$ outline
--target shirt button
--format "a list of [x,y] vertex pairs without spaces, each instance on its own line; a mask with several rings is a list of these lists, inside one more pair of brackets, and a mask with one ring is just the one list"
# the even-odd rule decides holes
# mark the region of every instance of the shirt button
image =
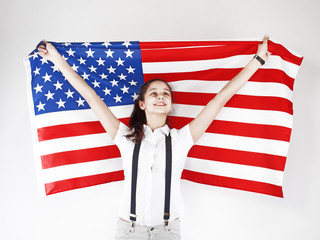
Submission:
[[154,228],[152,227],[151,226],[150,231],[153,231]]

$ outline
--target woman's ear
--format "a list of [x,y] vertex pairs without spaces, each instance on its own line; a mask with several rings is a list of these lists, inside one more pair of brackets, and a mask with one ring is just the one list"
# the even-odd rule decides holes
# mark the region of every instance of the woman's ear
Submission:
[[139,100],[139,105],[140,109],[145,110],[145,106],[143,101]]

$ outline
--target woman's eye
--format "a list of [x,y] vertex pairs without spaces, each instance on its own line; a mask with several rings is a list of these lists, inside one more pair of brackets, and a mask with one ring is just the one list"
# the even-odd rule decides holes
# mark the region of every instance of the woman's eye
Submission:
[[[151,96],[154,96],[159,95],[155,92],[150,93]],[[164,92],[163,95],[168,96],[170,96],[170,94],[166,92]]]

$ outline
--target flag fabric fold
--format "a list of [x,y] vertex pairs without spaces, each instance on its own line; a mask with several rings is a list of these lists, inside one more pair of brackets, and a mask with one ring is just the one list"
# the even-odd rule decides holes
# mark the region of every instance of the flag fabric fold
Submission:
[[[204,134],[190,150],[181,178],[198,183],[264,194],[283,198],[283,177],[292,129],[293,111],[293,92],[294,82],[302,61],[303,57],[289,50],[279,43],[269,40],[268,51],[272,53],[268,60],[224,106]],[[143,83],[154,78],[164,79],[172,87],[174,104],[172,113],[168,116],[168,127],[179,129],[193,120],[206,104],[234,77],[245,67],[255,54],[261,41],[170,41],[148,42],[129,41],[115,42],[51,42],[70,65],[96,92],[120,121],[128,125],[130,115],[136,98]],[[86,101],[70,84],[52,62],[47,61],[38,55],[36,48],[24,60],[27,73],[27,90],[35,160],[40,190],[47,195],[125,179],[119,150],[104,129]]]

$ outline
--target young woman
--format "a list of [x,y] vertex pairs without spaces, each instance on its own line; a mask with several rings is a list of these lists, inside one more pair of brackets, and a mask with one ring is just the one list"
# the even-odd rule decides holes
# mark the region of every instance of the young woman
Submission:
[[[85,99],[92,109],[109,135],[117,145],[121,153],[125,177],[125,185],[119,209],[119,217],[116,235],[116,239],[180,239],[180,219],[183,215],[183,204],[180,191],[180,178],[189,149],[197,142],[212,122],[221,109],[228,101],[250,78],[269,57],[268,46],[269,37],[265,35],[254,58],[230,81],[219,92],[202,110],[196,118],[179,130],[169,128],[167,124],[167,117],[173,106],[171,88],[166,82],[160,79],[154,79],[147,82],[142,86],[138,97],[135,101],[129,124],[130,128],[119,121],[92,88],[77,74],[57,51],[53,45],[43,40],[46,46],[40,45],[38,49],[40,56],[49,60],[55,64],[70,83]],[[168,156],[172,156],[172,160],[168,160]]]

